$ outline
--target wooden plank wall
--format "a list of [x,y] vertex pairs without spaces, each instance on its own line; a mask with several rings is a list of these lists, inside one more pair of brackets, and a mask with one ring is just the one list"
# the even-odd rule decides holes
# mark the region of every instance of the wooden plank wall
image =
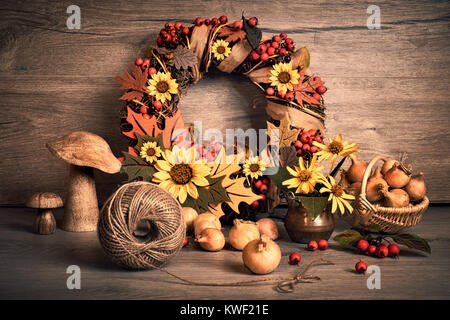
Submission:
[[[449,35],[450,5],[448,1],[238,1],[102,1],[78,0],[82,17],[81,30],[68,30],[66,26],[66,9],[73,1],[29,1],[1,0],[0,7],[0,143],[2,153],[0,159],[0,205],[21,205],[29,194],[35,191],[50,190],[63,193],[67,167],[60,161],[52,157],[45,147],[45,142],[75,130],[86,130],[104,136],[117,156],[127,145],[119,130],[120,90],[112,78],[121,72],[154,40],[160,28],[169,19],[190,23],[196,16],[211,17],[225,14],[237,20],[244,9],[246,15],[259,17],[260,25],[265,33],[287,32],[299,46],[307,46],[312,54],[311,69],[325,80],[329,90],[326,95],[328,136],[342,132],[345,139],[360,143],[363,158],[368,159],[378,154],[396,156],[406,151],[415,168],[425,172],[431,200],[437,202],[450,202],[450,159],[448,127],[450,118],[449,87],[450,40]],[[264,100],[259,91],[242,77],[214,74],[191,89],[180,104],[185,121],[204,120],[204,128],[264,128]],[[124,177],[98,173],[98,197],[103,201]],[[381,30],[367,30],[367,6],[374,3],[381,8]]]

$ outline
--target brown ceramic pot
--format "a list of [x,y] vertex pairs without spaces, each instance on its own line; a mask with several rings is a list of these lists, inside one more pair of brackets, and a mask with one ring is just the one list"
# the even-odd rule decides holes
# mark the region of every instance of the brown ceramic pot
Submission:
[[313,220],[306,209],[297,202],[293,201],[290,201],[287,213],[284,222],[287,232],[292,241],[300,243],[307,243],[312,240],[318,241],[322,239],[328,240],[332,233],[335,227],[334,215],[327,208]]

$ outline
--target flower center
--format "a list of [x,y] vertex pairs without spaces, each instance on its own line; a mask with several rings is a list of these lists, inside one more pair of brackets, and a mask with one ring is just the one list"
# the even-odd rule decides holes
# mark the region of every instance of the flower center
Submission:
[[261,169],[260,168],[259,164],[252,164],[249,166],[249,170],[252,172],[257,172]]
[[146,152],[148,156],[153,156],[157,153],[156,152],[154,148],[148,148]]
[[332,194],[337,197],[341,197],[343,194],[343,190],[341,186],[337,185],[333,185],[331,189]]
[[328,148],[329,148],[330,152],[334,154],[339,154],[343,149],[343,144],[337,141],[332,141],[334,142],[331,142]]
[[307,170],[303,170],[299,172],[298,179],[302,182],[308,182],[311,177],[311,173]]
[[278,76],[278,81],[279,79],[280,83],[289,83],[290,79],[291,81],[291,77],[289,73],[290,72],[286,72],[284,71],[285,72],[280,72]]
[[217,46],[216,52],[220,54],[221,54],[225,53],[226,49],[224,48],[226,47],[220,46],[218,48]]
[[167,82],[163,81],[159,81],[156,85],[156,88],[158,92],[163,93],[167,92],[169,88],[169,86]]
[[169,173],[173,181],[177,184],[186,184],[192,179],[193,175],[192,169],[189,165],[185,164],[175,164],[171,169]]

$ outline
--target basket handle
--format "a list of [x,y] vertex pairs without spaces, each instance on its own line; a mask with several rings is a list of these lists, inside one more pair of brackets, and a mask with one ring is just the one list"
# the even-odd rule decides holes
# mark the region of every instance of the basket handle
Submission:
[[367,201],[366,197],[366,193],[367,183],[369,177],[372,171],[373,166],[379,161],[381,160],[385,162],[388,160],[385,156],[377,156],[371,160],[368,165],[364,173],[361,188],[360,197],[365,200]]

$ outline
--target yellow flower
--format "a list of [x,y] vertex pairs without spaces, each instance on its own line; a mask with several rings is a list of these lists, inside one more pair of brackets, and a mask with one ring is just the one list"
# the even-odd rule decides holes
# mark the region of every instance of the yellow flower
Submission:
[[262,171],[269,165],[267,165],[261,161],[260,162],[259,156],[255,156],[257,157],[249,157],[251,158],[245,160],[245,162],[243,166],[243,170],[244,174],[248,177],[249,176],[252,178],[257,178],[262,175]]
[[170,73],[163,73],[159,72],[155,74],[152,74],[152,78],[148,80],[149,86],[147,86],[150,95],[156,96],[154,97],[163,103],[167,100],[170,101],[172,97],[171,98],[171,94],[177,94],[177,90],[178,86],[175,79],[172,79]]
[[352,195],[346,194],[341,186],[337,185],[333,177],[329,176],[327,180],[324,176],[319,182],[325,186],[320,189],[320,193],[325,193],[329,192],[330,194],[328,201],[332,201],[332,212],[333,214],[336,210],[338,206],[341,214],[345,214],[345,210],[344,205],[348,209],[351,214],[354,208],[349,204],[347,200],[353,200],[356,198]]
[[159,186],[171,193],[181,204],[185,202],[188,194],[194,199],[198,199],[199,195],[197,187],[204,187],[210,185],[206,178],[210,173],[210,167],[202,160],[195,161],[196,152],[194,148],[185,149],[174,146],[172,151],[168,150],[162,153],[164,160],[157,160],[155,167],[158,171],[153,176],[153,181],[159,184]]
[[231,52],[231,50],[229,46],[229,43],[223,40],[217,40],[213,45],[211,49],[211,51],[216,59],[220,61],[220,60],[224,60]]
[[324,168],[323,166],[317,167],[316,166],[317,157],[314,155],[308,167],[305,166],[304,161],[302,157],[299,158],[299,167],[294,166],[295,171],[289,167],[286,167],[288,171],[294,178],[289,179],[282,182],[282,185],[285,185],[289,188],[297,188],[296,193],[308,194],[313,192],[316,182],[324,176],[319,172]]
[[161,151],[160,147],[158,147],[156,142],[145,142],[141,148],[140,151],[140,156],[145,160],[150,163],[156,162],[158,157],[160,157],[161,153]]
[[318,162],[330,159],[331,165],[333,167],[334,162],[338,156],[344,157],[349,156],[356,159],[356,152],[359,152],[359,147],[355,143],[351,144],[347,142],[343,142],[341,134],[338,134],[336,139],[329,138],[330,142],[328,146],[314,141],[313,144],[321,149],[321,151],[317,152],[316,155],[319,156]]
[[292,63],[284,63],[280,62],[280,63],[273,65],[273,69],[270,71],[271,75],[269,79],[271,82],[271,86],[277,87],[278,91],[286,92],[293,90],[293,86],[299,83],[298,78],[299,80],[300,76],[297,69],[292,70]]

